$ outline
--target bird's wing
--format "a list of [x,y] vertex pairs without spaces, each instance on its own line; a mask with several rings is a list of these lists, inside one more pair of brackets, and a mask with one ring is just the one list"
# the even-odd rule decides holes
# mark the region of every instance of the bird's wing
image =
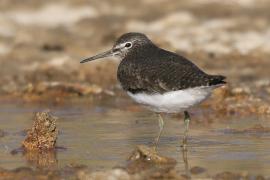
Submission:
[[130,63],[122,70],[123,72],[118,74],[118,77],[124,89],[133,93],[143,92],[148,94],[157,93],[162,93],[203,86],[212,86],[221,84],[225,84],[224,83],[225,76],[215,76],[206,74],[195,65],[189,61],[185,58],[169,52],[165,51],[157,54],[158,61],[156,60],[147,60],[140,63]]

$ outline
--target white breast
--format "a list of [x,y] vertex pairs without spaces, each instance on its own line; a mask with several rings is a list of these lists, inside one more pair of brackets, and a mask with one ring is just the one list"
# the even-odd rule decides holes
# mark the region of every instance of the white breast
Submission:
[[210,95],[212,91],[215,87],[199,87],[195,88],[191,88],[183,90],[173,91],[162,94],[149,94],[141,93],[133,94],[129,92],[128,91],[128,95],[138,103],[139,103],[147,107],[153,111],[158,112],[174,113],[178,113],[183,111],[202,102],[204,100]]

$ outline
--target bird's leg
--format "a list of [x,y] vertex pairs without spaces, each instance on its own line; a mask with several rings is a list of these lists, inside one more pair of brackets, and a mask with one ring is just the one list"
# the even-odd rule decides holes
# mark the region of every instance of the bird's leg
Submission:
[[160,113],[158,113],[158,117],[159,127],[159,131],[158,135],[155,139],[154,149],[155,151],[158,145],[161,134],[164,126],[164,122],[162,117]]
[[187,145],[187,139],[189,127],[190,116],[188,112],[186,111],[184,111],[184,121],[185,129],[184,134],[182,147],[185,149],[186,149]]

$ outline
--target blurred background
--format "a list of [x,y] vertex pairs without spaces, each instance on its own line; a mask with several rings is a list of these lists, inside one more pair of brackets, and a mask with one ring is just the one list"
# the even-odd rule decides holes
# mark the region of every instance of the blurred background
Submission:
[[237,1],[231,0],[227,1],[209,0],[182,0],[178,1],[168,0],[147,0],[133,1],[111,0],[85,0],[45,1],[27,0],[23,2],[16,0],[0,0],[0,55],[1,71],[0,90],[1,94],[21,93],[34,87],[39,83],[49,81],[93,83],[103,86],[116,84],[116,69],[115,62],[103,60],[89,64],[80,65],[79,61],[83,58],[97,53],[111,47],[118,36],[124,33],[134,31],[146,33],[155,43],[162,47],[189,57],[193,61],[209,73],[219,73],[228,76],[230,83],[242,83],[246,81],[250,84],[254,81],[268,79],[269,56],[270,44],[269,12],[270,4],[268,0],[241,0]]
[[[208,176],[224,170],[266,175],[270,176],[269,165],[270,160],[269,143],[270,88],[269,70],[270,66],[270,0],[139,0],[135,1],[107,0],[0,0],[0,104],[0,137],[1,167],[14,168],[28,164],[23,158],[9,155],[9,151],[19,146],[25,135],[25,130],[31,126],[32,113],[50,108],[54,114],[60,117],[59,125],[62,130],[58,143],[69,150],[58,153],[59,167],[72,162],[81,163],[94,168],[109,168],[122,163],[135,145],[150,143],[158,130],[155,116],[133,103],[121,90],[116,79],[118,60],[105,59],[85,64],[79,64],[81,59],[111,48],[117,37],[126,32],[143,32],[160,47],[186,56],[205,71],[211,74],[221,74],[227,76],[228,86],[216,92],[211,99],[192,112],[194,120],[191,125],[191,142],[194,147],[191,151],[189,160],[192,164],[208,168]],[[168,126],[161,140],[161,152],[177,159],[179,172],[183,170],[184,164],[175,149],[179,144],[182,134],[182,123],[181,116],[168,116]],[[97,152],[98,148],[103,149]]]

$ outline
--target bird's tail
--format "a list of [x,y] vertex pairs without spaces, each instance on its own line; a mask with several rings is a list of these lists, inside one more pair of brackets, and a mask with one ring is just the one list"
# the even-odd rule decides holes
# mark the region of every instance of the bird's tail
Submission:
[[225,82],[226,77],[221,75],[211,75],[210,79],[209,80],[209,85],[212,86],[222,85],[226,84],[226,80]]

